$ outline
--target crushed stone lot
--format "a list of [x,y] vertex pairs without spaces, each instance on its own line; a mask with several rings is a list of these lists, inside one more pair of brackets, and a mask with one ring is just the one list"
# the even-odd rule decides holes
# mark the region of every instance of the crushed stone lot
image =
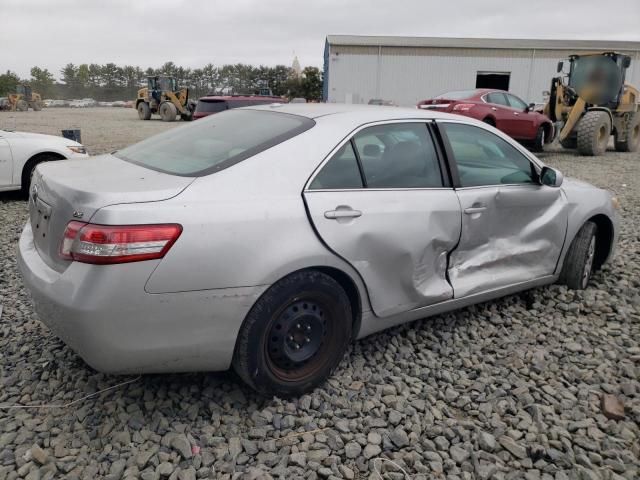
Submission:
[[[582,158],[555,148],[540,157],[566,174],[614,191],[622,203],[621,233],[615,260],[595,276],[587,290],[576,292],[554,285],[391,329],[355,343],[328,383],[309,394],[293,399],[263,398],[244,387],[231,372],[131,377],[101,375],[88,367],[38,321],[16,267],[15,250],[27,213],[26,202],[16,194],[0,194],[0,438],[0,480],[95,479],[188,480],[198,478],[247,479],[287,478],[378,479],[377,468],[385,479],[403,480],[405,476],[395,465],[375,459],[390,458],[413,479],[631,480],[640,478],[640,154],[622,154],[611,151],[601,158]],[[86,147],[94,154],[111,151],[181,123],[141,122],[133,109],[54,109],[15,115],[17,129],[56,134],[63,128],[80,127]],[[130,379],[127,384],[62,408],[57,407]],[[7,126],[10,114],[0,114],[0,129]],[[47,408],[5,408],[10,405],[43,405]]]

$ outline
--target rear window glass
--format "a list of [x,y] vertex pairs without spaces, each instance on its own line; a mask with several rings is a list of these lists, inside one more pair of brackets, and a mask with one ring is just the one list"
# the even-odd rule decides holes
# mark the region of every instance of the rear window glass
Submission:
[[469,99],[477,94],[477,90],[464,90],[462,91],[454,91],[446,92],[435,97],[435,98],[440,99],[458,100],[463,99]]
[[173,129],[140,142],[115,153],[116,157],[148,168],[166,173],[185,176],[202,176],[224,169],[289,139],[309,129],[316,124],[313,120],[306,117],[278,112],[251,110],[229,110],[216,115],[212,115],[185,126]]
[[197,104],[196,111],[198,112],[211,113],[215,113],[223,111],[228,108],[226,101],[222,100],[213,100],[211,101],[199,100]]

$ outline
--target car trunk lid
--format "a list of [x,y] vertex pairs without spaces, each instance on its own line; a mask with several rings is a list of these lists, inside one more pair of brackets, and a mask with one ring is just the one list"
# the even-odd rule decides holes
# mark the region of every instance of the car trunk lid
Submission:
[[84,159],[50,162],[39,165],[33,177],[29,197],[30,221],[34,236],[35,246],[43,260],[52,268],[62,272],[70,263],[60,257],[58,253],[66,225],[73,220],[89,222],[96,211],[108,205],[160,201],[176,196],[192,182],[195,178],[170,175],[152,170],[124,161],[109,154],[88,159]]

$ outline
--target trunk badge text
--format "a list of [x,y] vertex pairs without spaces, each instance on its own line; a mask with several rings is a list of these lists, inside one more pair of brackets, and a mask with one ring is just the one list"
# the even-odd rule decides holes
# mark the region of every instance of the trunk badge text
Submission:
[[75,218],[82,218],[84,215],[84,213],[79,211],[74,211],[72,215]]

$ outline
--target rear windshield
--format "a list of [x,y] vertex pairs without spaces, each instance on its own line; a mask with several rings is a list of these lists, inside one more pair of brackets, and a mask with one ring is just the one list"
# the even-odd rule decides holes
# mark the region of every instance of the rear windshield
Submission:
[[476,95],[477,91],[475,90],[464,90],[460,91],[454,91],[446,92],[435,97],[435,98],[442,99],[457,100],[464,99],[468,99]]
[[148,168],[166,173],[185,176],[202,176],[224,169],[302,133],[315,125],[314,121],[306,117],[278,112],[254,110],[231,110],[206,117],[191,124],[162,133],[114,153],[116,157]]
[[208,113],[215,113],[223,111],[228,109],[227,101],[222,100],[199,100],[196,108],[196,112],[201,113],[201,112]]

